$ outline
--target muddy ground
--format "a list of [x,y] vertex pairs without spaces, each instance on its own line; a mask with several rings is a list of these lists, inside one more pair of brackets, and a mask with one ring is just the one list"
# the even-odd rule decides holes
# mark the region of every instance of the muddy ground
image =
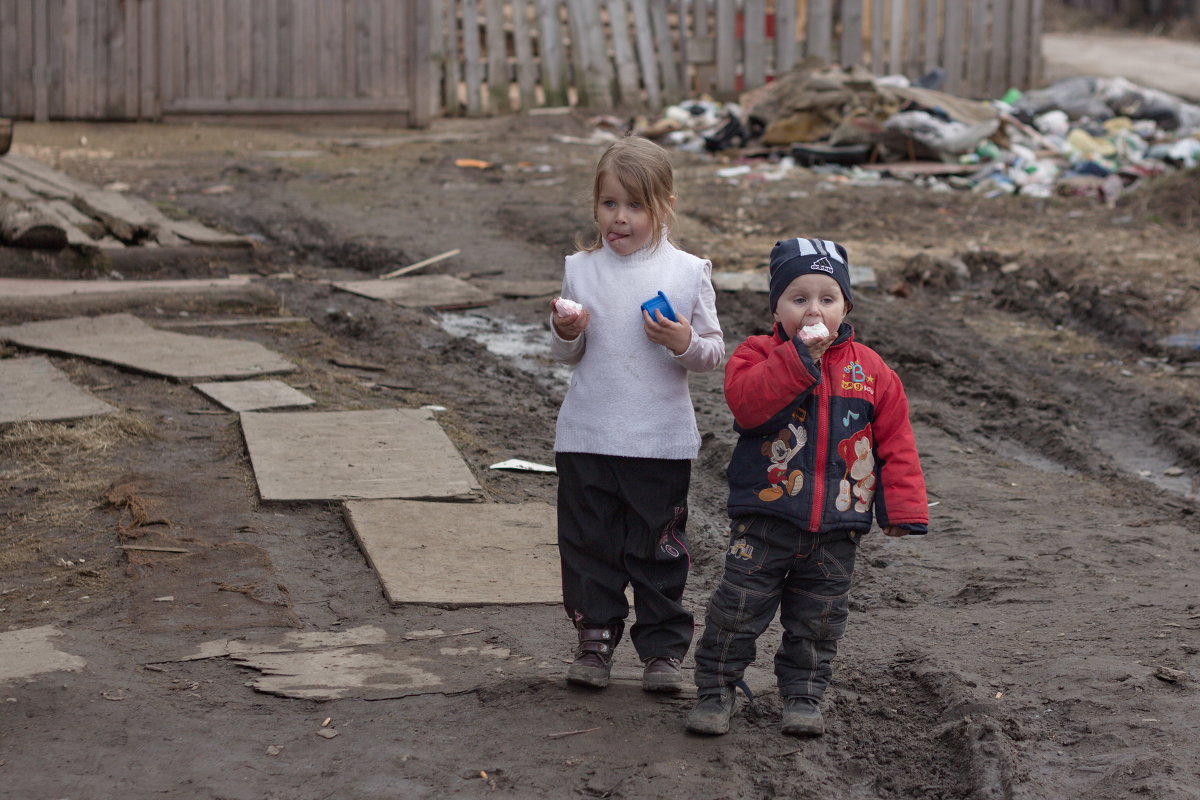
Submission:
[[[727,737],[698,739],[683,732],[688,700],[651,697],[628,685],[588,693],[561,681],[574,636],[558,606],[472,608],[390,607],[335,503],[260,503],[236,418],[186,386],[68,357],[51,359],[75,381],[122,410],[116,418],[0,429],[0,627],[60,626],[60,648],[87,659],[85,669],[0,687],[0,796],[16,798],[281,798],[600,797],[1197,798],[1200,784],[1200,605],[1200,350],[1160,345],[1165,336],[1200,331],[1200,172],[1147,184],[1110,208],[1088,198],[991,198],[895,182],[867,188],[800,169],[775,182],[719,179],[720,159],[676,153],[681,245],[725,270],[760,270],[776,238],[811,234],[844,242],[854,262],[875,269],[877,285],[860,287],[850,322],[898,371],[906,385],[933,506],[928,537],[864,540],[849,626],[826,705],[827,735],[802,742],[778,734],[779,697],[768,690],[741,710]],[[554,419],[566,383],[544,354],[545,298],[506,299],[470,312],[403,309],[330,289],[324,279],[369,277],[457,247],[462,253],[425,271],[484,279],[556,281],[575,234],[589,225],[588,190],[598,147],[555,138],[590,136],[586,114],[438,123],[428,131],[278,127],[19,125],[16,149],[98,185],[118,181],[171,212],[259,239],[253,252],[130,254],[108,261],[3,254],[3,275],[166,277],[257,273],[259,288],[240,297],[3,306],[0,324],[122,308],[152,323],[294,315],[308,322],[188,331],[258,340],[302,367],[290,380],[329,410],[444,405],[438,417],[492,502],[554,501],[554,477],[487,469],[508,457],[551,463]],[[255,691],[250,671],[225,658],[177,661],[203,641],[290,631],[334,632],[369,624],[389,631],[481,629],[473,638],[540,665],[541,672],[498,671],[472,691],[381,700],[296,700]],[[691,381],[704,442],[691,490],[693,571],[685,600],[698,618],[721,570],[725,531],[723,473],[733,438],[717,371]],[[765,294],[720,292],[717,305],[729,347],[768,326]],[[131,542],[188,549],[188,555],[117,549]],[[768,685],[775,627],[759,649]],[[462,156],[492,162],[488,170],[455,167]],[[531,329],[534,346],[515,355],[511,345]],[[337,738],[316,735],[327,717]]]

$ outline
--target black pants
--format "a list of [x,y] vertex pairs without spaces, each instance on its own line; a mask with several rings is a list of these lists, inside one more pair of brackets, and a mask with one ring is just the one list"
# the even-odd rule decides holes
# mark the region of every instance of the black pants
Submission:
[[624,589],[632,584],[636,620],[629,633],[641,659],[664,656],[682,659],[691,643],[695,620],[680,604],[691,561],[685,531],[691,464],[689,460],[632,458],[582,453],[560,453],[555,456],[558,473],[558,539],[561,560],[564,604],[567,615],[578,627],[622,626],[629,611]]
[[730,685],[742,679],[745,668],[756,658],[755,642],[779,611],[784,634],[774,665],[781,695],[820,698],[828,686],[839,639],[844,636],[848,614],[849,592],[860,534],[850,531],[810,534],[781,519],[765,516],[745,516],[732,520],[724,577],[710,599],[701,640],[695,654],[695,680],[699,690]]

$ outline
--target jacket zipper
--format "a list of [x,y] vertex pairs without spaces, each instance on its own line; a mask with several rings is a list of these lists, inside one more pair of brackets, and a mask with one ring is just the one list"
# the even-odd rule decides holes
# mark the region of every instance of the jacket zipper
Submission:
[[826,359],[822,358],[820,371],[822,380],[818,388],[819,396],[817,411],[817,449],[813,475],[814,485],[809,531],[813,533],[819,532],[822,524],[825,489],[824,474],[826,470],[826,463],[828,447],[828,426],[829,390],[830,382],[826,373]]

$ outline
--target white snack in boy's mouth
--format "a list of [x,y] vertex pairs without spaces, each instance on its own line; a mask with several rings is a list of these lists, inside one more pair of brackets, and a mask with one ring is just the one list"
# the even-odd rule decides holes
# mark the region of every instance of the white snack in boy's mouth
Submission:
[[806,344],[829,337],[829,332],[826,326],[821,322],[816,322],[811,325],[805,326],[799,331],[799,335],[802,342]]
[[576,314],[583,309],[582,305],[574,301],[561,297],[555,300],[554,306],[556,314],[560,316],[566,316]]

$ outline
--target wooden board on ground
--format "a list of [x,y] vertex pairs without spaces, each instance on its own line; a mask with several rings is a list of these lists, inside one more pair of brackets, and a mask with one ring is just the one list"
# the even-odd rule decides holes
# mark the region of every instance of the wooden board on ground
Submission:
[[158,280],[75,280],[0,278],[0,296],[7,299],[48,298],[80,295],[169,293],[175,295],[186,293],[201,293],[215,289],[225,289],[250,285],[253,279],[247,275],[236,275],[225,278]]
[[231,339],[202,337],[154,329],[129,313],[92,317],[79,317],[26,323],[18,326],[0,327],[0,338],[28,348],[77,355],[108,362],[141,372],[183,380],[211,378],[239,378],[295,371],[297,367],[278,354],[254,342]]
[[0,359],[0,424],[28,420],[42,421],[75,419],[115,412],[117,409],[72,384],[66,375],[43,357]]
[[555,508],[543,503],[505,504],[468,504],[381,500],[345,502],[346,518],[368,560],[378,574],[388,600],[394,605],[413,603],[456,607],[463,606],[562,602]]
[[375,280],[332,282],[335,288],[374,299],[386,301],[405,307],[462,308],[481,306],[494,301],[495,297],[465,281],[450,275],[410,276],[393,280]]
[[194,388],[228,409],[237,412],[312,405],[315,401],[300,391],[279,380],[264,380],[215,382],[196,383]]
[[502,297],[523,298],[550,297],[557,295],[561,290],[563,282],[551,280],[516,280],[494,279],[479,279],[474,282],[479,288],[493,295]]
[[420,498],[471,499],[480,490],[478,483],[429,409],[385,409],[366,411],[310,412],[242,412],[241,423],[262,500],[327,500],[357,498]]

